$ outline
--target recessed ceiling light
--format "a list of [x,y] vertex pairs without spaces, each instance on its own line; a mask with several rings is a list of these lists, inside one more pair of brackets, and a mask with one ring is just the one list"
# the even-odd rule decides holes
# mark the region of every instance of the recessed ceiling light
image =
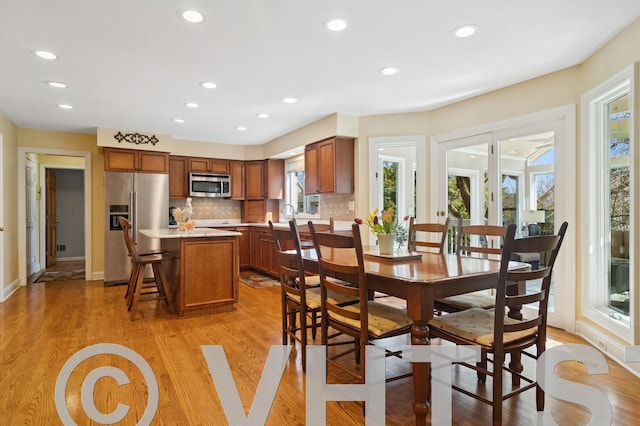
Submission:
[[49,60],[54,60],[58,59],[58,56],[55,54],[51,52],[42,50],[38,50],[33,52],[35,53],[34,54],[41,58]]
[[379,72],[384,75],[388,75],[386,76],[397,74],[398,70],[397,68],[393,67],[387,67],[380,69]]
[[452,33],[453,36],[459,38],[464,38],[468,37],[472,35],[477,31],[478,27],[475,25],[463,25],[453,30]]
[[247,129],[247,127],[243,126],[238,126],[236,129],[239,131],[246,131]]
[[269,114],[265,113],[261,113],[257,114],[257,117],[260,118],[265,119],[269,117]]
[[331,31],[338,32],[345,30],[347,26],[347,22],[344,20],[340,18],[331,18],[333,19],[328,19],[324,24],[325,28]]
[[176,123],[180,123],[180,124],[185,122],[185,120],[181,118],[175,118],[173,121]]
[[290,104],[294,104],[298,102],[298,99],[291,97],[286,97],[282,99],[282,102],[285,103]]
[[186,21],[192,23],[200,23],[204,21],[204,17],[200,12],[193,10],[183,10],[185,11],[180,11],[180,16]]
[[209,81],[205,81],[200,83],[201,86],[207,89],[213,89],[217,88],[217,84],[213,82]]
[[61,109],[66,109],[68,110],[73,108],[74,107],[68,104],[58,104],[57,106]]
[[184,104],[186,105],[185,106],[189,107],[190,108],[197,108],[200,106],[197,103],[193,102],[188,102]]
[[44,83],[52,87],[59,88],[66,88],[67,86],[67,85],[61,82],[53,81],[45,81]]

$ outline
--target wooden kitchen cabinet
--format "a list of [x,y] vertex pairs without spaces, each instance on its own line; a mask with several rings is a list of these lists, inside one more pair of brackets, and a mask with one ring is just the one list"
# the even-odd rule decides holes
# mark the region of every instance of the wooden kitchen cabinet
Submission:
[[231,190],[231,199],[238,200],[245,200],[245,166],[244,161],[230,161]]
[[247,269],[252,266],[251,261],[251,251],[252,229],[248,227],[226,227],[222,228],[217,228],[219,229],[228,230],[238,232],[242,234],[238,239],[239,255],[239,263],[240,269]]
[[162,173],[167,174],[169,171],[169,154],[164,152],[146,151],[116,148],[104,147],[103,151],[105,160],[105,171],[137,172],[156,173]]
[[279,204],[278,200],[247,200],[243,202],[242,213],[242,222],[249,223],[264,223],[270,220],[274,222],[279,221]]
[[354,139],[345,137],[333,137],[305,146],[305,194],[329,194],[333,193],[344,194],[350,194],[354,192]]
[[270,229],[266,228],[253,228],[253,252],[252,264],[253,268],[261,272],[275,277],[279,277],[279,265],[276,244],[272,239]]
[[226,174],[230,174],[230,161],[228,160],[208,158],[191,157],[189,160],[189,173],[207,173]]
[[264,160],[248,161],[244,163],[245,173],[245,199],[249,200],[268,199],[282,199],[284,196],[284,160],[275,159]]
[[189,193],[188,190],[188,157],[174,156],[169,156],[169,198],[187,198]]

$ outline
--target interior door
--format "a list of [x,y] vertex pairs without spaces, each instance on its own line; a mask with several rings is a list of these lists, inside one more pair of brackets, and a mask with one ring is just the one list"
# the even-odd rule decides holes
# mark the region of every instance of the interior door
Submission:
[[46,249],[46,268],[51,267],[57,263],[57,225],[58,221],[57,217],[56,198],[56,175],[53,169],[47,168],[45,181],[46,189],[45,195],[46,229],[46,235],[45,239]]

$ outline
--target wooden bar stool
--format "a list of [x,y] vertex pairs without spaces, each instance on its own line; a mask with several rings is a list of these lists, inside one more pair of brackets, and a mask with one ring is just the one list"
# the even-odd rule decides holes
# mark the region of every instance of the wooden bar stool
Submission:
[[[140,301],[164,300],[168,307],[170,307],[171,297],[169,289],[167,287],[168,282],[161,268],[162,262],[167,259],[162,253],[154,254],[142,254],[138,252],[131,235],[131,225],[129,221],[123,217],[119,217],[118,219],[123,231],[124,240],[132,263],[132,270],[125,296],[127,299],[128,310],[130,311],[131,320],[134,320],[137,312],[137,306]],[[151,265],[155,281],[151,283],[144,283],[144,269],[146,265]]]

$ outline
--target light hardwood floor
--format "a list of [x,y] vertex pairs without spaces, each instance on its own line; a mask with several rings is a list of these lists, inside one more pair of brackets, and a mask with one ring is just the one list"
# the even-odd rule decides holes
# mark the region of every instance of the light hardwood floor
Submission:
[[[65,362],[82,349],[94,344],[111,343],[122,345],[140,354],[151,367],[159,385],[159,403],[152,425],[227,425],[220,401],[201,350],[200,345],[222,345],[246,412],[250,409],[271,345],[281,345],[279,288],[255,289],[240,284],[240,302],[233,312],[180,320],[155,302],[140,305],[144,318],[131,322],[125,308],[124,287],[104,287],[101,282],[70,281],[31,285],[19,289],[11,298],[0,305],[0,425],[46,425],[61,424],[54,402],[56,382]],[[147,407],[146,385],[139,368],[120,356],[100,355],[82,362],[71,374],[65,391],[66,405],[74,421],[79,425],[93,424],[83,410],[80,396],[83,379],[92,369],[106,365],[119,368],[129,377],[130,383],[119,386],[110,378],[98,380],[93,399],[99,412],[110,413],[121,403],[131,407],[121,424],[134,425]],[[609,375],[590,376],[583,365],[571,361],[558,368],[560,376],[593,387],[604,394],[612,405],[615,425],[635,425],[640,417],[640,380],[611,361]],[[286,367],[266,424],[271,425],[305,425],[305,376],[302,372],[299,351],[294,351]],[[411,404],[413,392],[410,379],[389,383],[386,387],[386,425],[412,425],[413,421]],[[489,407],[462,395],[453,394],[453,425],[487,425],[491,417]],[[589,423],[590,413],[585,408],[547,397],[547,408],[553,410],[558,425],[580,425]],[[534,393],[529,391],[505,405],[505,425],[532,425],[531,413],[534,409]],[[344,426],[364,423],[362,404],[351,402],[328,403],[328,424]],[[581,343],[580,339],[553,329],[550,343]],[[476,387],[475,373],[457,372],[454,377]],[[399,370],[409,368],[399,361],[389,361],[388,370]]]

